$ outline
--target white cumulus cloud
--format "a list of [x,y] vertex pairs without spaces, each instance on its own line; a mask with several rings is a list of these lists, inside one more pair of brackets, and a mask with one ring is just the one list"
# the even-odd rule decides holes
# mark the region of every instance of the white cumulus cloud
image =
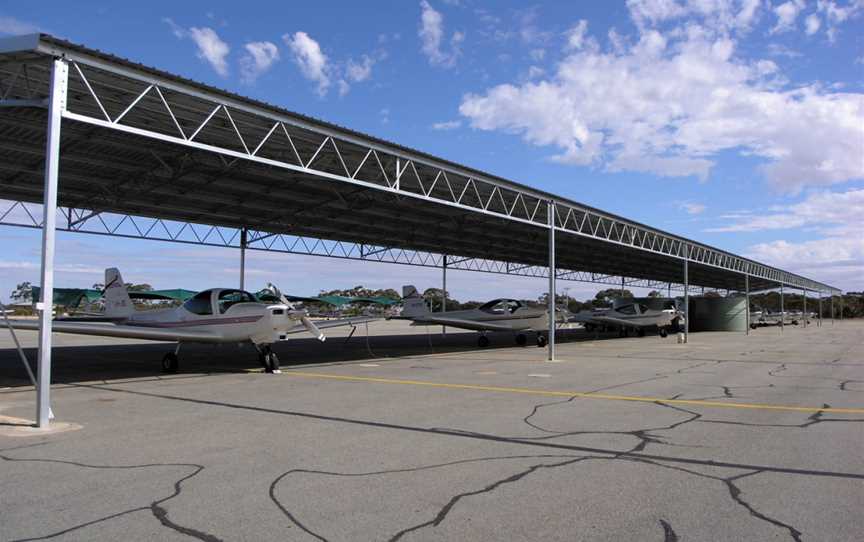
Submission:
[[465,37],[463,32],[454,32],[450,39],[449,50],[445,51],[442,47],[445,36],[443,15],[433,8],[427,0],[422,0],[420,4],[421,8],[421,21],[418,35],[421,40],[422,50],[432,65],[448,68],[454,66],[461,53],[461,45]]
[[433,130],[445,131],[457,129],[461,126],[461,121],[457,120],[453,120],[449,121],[439,122],[433,124],[432,127]]
[[831,42],[834,42],[839,31],[838,26],[843,23],[861,16],[864,11],[864,1],[860,0],[850,0],[848,3],[844,4],[831,0],[817,0],[817,11],[825,16],[826,24],[826,34]]
[[229,72],[227,58],[230,52],[230,48],[228,44],[222,40],[216,32],[212,28],[206,27],[192,27],[187,29],[178,25],[170,18],[163,18],[163,22],[167,24],[176,38],[181,39],[189,38],[195,43],[197,49],[196,54],[200,59],[206,61],[221,77],[226,77]]
[[640,7],[632,16],[643,26],[634,39],[621,39],[608,51],[588,47],[570,53],[558,65],[556,71],[541,79],[497,85],[478,93],[468,93],[463,99],[459,110],[474,128],[519,134],[530,144],[559,148],[551,158],[562,163],[599,166],[611,171],[642,171],[660,175],[708,177],[718,154],[728,151],[761,158],[763,175],[779,190],[794,193],[807,186],[830,185],[864,177],[862,142],[864,138],[864,94],[830,91],[830,85],[816,84],[796,86],[786,83],[776,64],[766,59],[745,59],[736,55],[737,40],[724,29],[736,24],[743,8],[728,10],[728,19],[707,13],[702,20],[716,21],[711,28],[686,19],[682,25],[664,30],[650,27],[653,21],[680,17],[690,3],[633,1],[627,5]]
[[316,83],[318,95],[326,95],[330,82],[328,58],[322,51],[319,43],[310,37],[306,32],[299,31],[292,34],[283,35],[283,40],[293,53],[295,61],[305,78]]
[[832,286],[847,290],[859,291],[861,287],[862,270],[864,270],[864,236],[856,237],[836,237],[800,242],[792,242],[785,240],[780,240],[753,245],[745,251],[745,256],[761,262],[806,276],[813,277]]
[[568,30],[565,34],[567,38],[566,49],[571,50],[577,50],[583,47],[588,24],[586,20],[582,19],[575,25]]
[[802,241],[793,241],[782,239],[756,244],[746,250],[745,255],[772,265],[808,276],[815,277],[834,286],[849,289],[860,290],[864,269],[864,189],[852,189],[844,192],[820,192],[812,193],[802,201],[791,205],[775,206],[764,212],[736,213],[729,217],[734,221],[730,225],[708,231],[735,232],[802,229],[812,234],[819,234],[821,238]]
[[262,42],[252,42],[245,44],[244,48],[246,53],[240,60],[241,73],[242,81],[246,83],[253,83],[258,77],[267,72],[280,57],[278,47],[272,42],[264,41]]
[[188,34],[195,43],[197,47],[197,56],[209,63],[214,70],[220,75],[224,77],[228,75],[228,68],[227,57],[230,52],[230,48],[227,43],[222,40],[214,30],[208,27],[191,27]]
[[685,18],[692,18],[699,19],[703,25],[719,30],[730,31],[744,31],[749,30],[759,17],[761,8],[763,4],[762,0],[627,0],[627,4],[631,18],[640,30],[671,22],[679,21]]
[[814,14],[810,14],[805,20],[805,31],[807,35],[812,35],[816,33],[819,29],[821,25],[821,21],[818,15]]
[[703,213],[707,208],[705,204],[690,202],[679,202],[678,205],[679,209],[680,209],[691,215],[697,215]]
[[375,59],[368,55],[363,55],[359,61],[349,60],[345,71],[346,77],[349,80],[353,82],[360,82],[368,80],[372,73],[372,68],[375,63]]
[[772,8],[777,19],[776,24],[772,30],[775,33],[788,31],[794,29],[798,15],[804,10],[805,5],[803,0],[789,0]]
[[799,203],[783,206],[774,206],[766,212],[754,213],[740,213],[733,216],[734,222],[726,226],[706,229],[710,232],[733,232],[775,230],[808,227],[817,227],[824,233],[834,235],[848,232],[851,236],[864,238],[864,189],[854,189],[843,192],[819,192],[811,194]]

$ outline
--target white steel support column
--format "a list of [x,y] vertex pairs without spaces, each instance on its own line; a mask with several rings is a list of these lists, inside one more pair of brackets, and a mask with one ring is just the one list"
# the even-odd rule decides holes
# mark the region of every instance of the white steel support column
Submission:
[[785,324],[785,313],[784,308],[783,289],[783,285],[781,282],[780,287],[780,325],[781,333],[783,332]]
[[245,290],[245,263],[246,249],[248,242],[248,232],[245,227],[241,229],[240,236],[240,277],[239,286],[240,290]]
[[802,312],[803,316],[803,327],[806,328],[808,319],[807,309],[806,300],[807,302],[806,296],[807,298],[807,291],[806,289],[802,289],[803,297],[803,308]]
[[[441,312],[446,312],[447,281],[447,256],[445,253],[442,260],[442,301]],[[442,326],[442,334],[446,336],[446,326]]]
[[53,294],[57,199],[60,158],[60,143],[62,116],[67,100],[68,65],[64,59],[54,59],[52,68],[49,101],[45,158],[45,174],[43,194],[43,220],[41,266],[41,298],[37,307],[40,311],[40,323],[39,330],[37,408],[36,414],[38,427],[47,428],[51,418],[50,397],[52,338]]
[[689,325],[690,321],[689,306],[689,245],[685,245],[684,274],[684,311],[685,315],[684,318],[685,322],[684,331],[684,342],[687,343],[689,339]]
[[746,317],[745,321],[746,323],[746,334],[749,335],[751,323],[750,297],[749,278],[749,265],[745,274],[745,303]]
[[822,325],[822,292],[819,292],[818,303],[818,314],[817,327],[821,327]]
[[548,261],[549,275],[548,310],[549,314],[548,346],[548,361],[555,361],[555,338],[556,316],[555,295],[556,297],[556,272],[555,249],[555,206],[554,201],[548,201],[549,233]]

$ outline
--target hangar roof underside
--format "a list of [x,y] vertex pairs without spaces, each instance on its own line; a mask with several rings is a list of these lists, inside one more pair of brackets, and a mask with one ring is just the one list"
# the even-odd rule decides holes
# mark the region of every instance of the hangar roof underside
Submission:
[[830,286],[521,185],[403,147],[43,35],[0,41],[0,199],[15,202],[42,201],[48,97],[52,66],[62,64],[69,73],[61,133],[59,204],[68,208],[68,230],[85,231],[102,216],[113,214],[250,230],[249,248],[268,249],[267,240],[280,234],[447,255],[448,263],[478,259],[505,263],[505,272],[548,265],[549,210],[555,206],[556,264],[560,279],[576,279],[580,272],[596,277],[624,277],[679,284],[683,281],[683,260],[689,254],[689,284],[740,291],[749,272],[751,291],[773,288],[781,284],[817,291],[835,291]]

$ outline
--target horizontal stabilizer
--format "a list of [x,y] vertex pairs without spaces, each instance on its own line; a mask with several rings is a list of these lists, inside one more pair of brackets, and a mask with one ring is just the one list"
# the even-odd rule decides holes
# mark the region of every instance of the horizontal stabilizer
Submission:
[[[517,331],[519,330],[506,325],[480,321],[429,315],[412,319],[415,325],[439,325],[477,331]],[[532,329],[527,326],[521,330]]]
[[[347,318],[328,320],[312,320],[318,329],[324,329],[347,326],[353,326],[378,320],[381,318],[375,317],[352,317]],[[287,334],[292,334],[306,332],[307,328],[302,324],[298,324],[286,331]]]

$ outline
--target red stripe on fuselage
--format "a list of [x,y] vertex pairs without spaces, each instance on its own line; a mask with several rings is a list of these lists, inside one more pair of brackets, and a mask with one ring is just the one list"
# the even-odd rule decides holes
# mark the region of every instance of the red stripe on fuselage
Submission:
[[242,323],[249,323],[258,321],[264,316],[258,315],[256,316],[226,318],[217,318],[194,320],[171,322],[163,322],[129,321],[125,325],[144,327],[163,328],[186,327],[198,326],[219,325]]

